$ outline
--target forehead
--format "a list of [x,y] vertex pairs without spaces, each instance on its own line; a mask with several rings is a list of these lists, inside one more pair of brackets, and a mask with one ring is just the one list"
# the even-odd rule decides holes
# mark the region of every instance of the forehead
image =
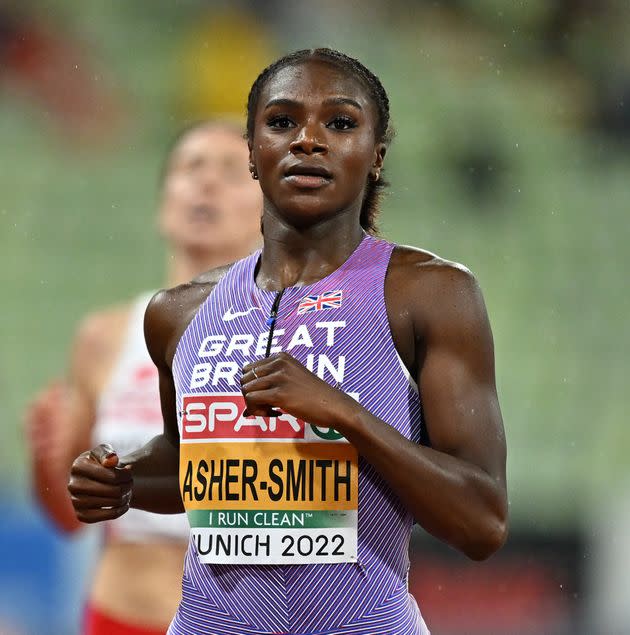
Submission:
[[369,92],[361,81],[353,77],[348,70],[324,60],[310,59],[282,68],[269,78],[261,92],[261,97],[258,105],[263,108],[270,100],[281,99],[287,99],[301,102],[314,101],[318,102],[330,97],[350,97],[365,107],[373,106]]
[[219,158],[223,156],[227,157],[247,153],[247,143],[238,131],[227,126],[215,125],[209,125],[189,131],[177,144],[171,155],[170,164],[180,163],[201,155],[211,155]]

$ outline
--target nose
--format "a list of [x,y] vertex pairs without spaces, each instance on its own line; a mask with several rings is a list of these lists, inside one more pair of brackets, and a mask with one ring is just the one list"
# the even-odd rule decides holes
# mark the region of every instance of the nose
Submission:
[[307,123],[300,128],[298,133],[290,145],[290,151],[294,154],[321,154],[328,152],[328,145],[321,138],[321,132],[314,123]]
[[207,191],[213,190],[221,180],[219,172],[216,166],[212,165],[207,165],[198,175],[198,183],[202,190]]

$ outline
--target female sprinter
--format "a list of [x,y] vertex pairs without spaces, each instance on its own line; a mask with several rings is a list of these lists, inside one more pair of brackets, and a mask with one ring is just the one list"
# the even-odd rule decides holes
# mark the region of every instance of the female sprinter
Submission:
[[418,249],[394,245],[372,235],[389,135],[389,100],[378,78],[356,60],[329,49],[296,52],[273,63],[256,79],[247,102],[251,175],[260,182],[264,198],[262,251],[187,285],[156,294],[146,311],[145,330],[148,346],[159,371],[165,432],[139,451],[121,459],[110,446],[102,445],[76,458],[69,484],[78,518],[89,523],[122,515],[129,507],[167,512],[185,507],[191,526],[191,542],[185,565],[182,600],[169,629],[170,634],[416,635],[429,633],[407,586],[409,536],[414,522],[475,560],[486,558],[504,544],[507,522],[504,432],[495,387],[492,337],[482,297],[473,276],[463,267]]

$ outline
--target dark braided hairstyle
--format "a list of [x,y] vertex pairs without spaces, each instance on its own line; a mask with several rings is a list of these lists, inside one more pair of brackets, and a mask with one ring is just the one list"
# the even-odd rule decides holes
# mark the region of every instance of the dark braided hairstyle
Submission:
[[[359,61],[338,51],[327,48],[298,50],[277,60],[262,71],[253,84],[248,97],[247,106],[247,138],[252,141],[254,133],[254,121],[260,95],[268,80],[285,67],[295,66],[310,60],[321,60],[340,69],[350,76],[359,80],[364,86],[377,109],[378,116],[375,131],[377,141],[388,145],[394,135],[390,127],[389,98],[379,78],[375,75]],[[377,233],[376,218],[382,193],[389,184],[385,181],[381,170],[378,180],[368,179],[360,214],[360,223],[365,230],[373,234]]]

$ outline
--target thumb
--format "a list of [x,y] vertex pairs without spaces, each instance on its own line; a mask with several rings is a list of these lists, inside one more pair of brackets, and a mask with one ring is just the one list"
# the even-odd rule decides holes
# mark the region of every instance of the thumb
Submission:
[[91,456],[104,467],[113,468],[117,466],[120,461],[116,452],[110,444],[101,444],[91,450]]

